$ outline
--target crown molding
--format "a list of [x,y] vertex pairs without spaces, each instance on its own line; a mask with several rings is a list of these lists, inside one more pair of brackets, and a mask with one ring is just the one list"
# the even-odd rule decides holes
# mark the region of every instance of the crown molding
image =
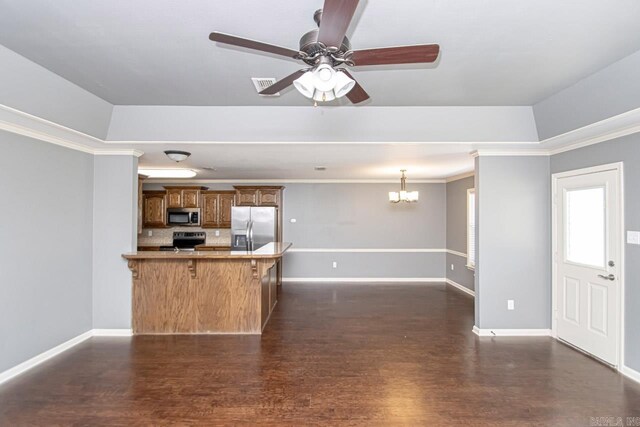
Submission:
[[[352,144],[442,144],[505,145],[538,144],[539,149],[477,149],[469,154],[474,157],[485,156],[549,156],[577,149],[640,132],[640,108],[634,109],[562,134],[539,141],[504,143],[489,142],[435,141],[412,142],[392,141],[368,141],[320,142],[316,141],[282,142],[247,141],[238,142],[212,141],[122,141],[104,140],[11,107],[0,104],[0,130],[6,131],[94,155],[123,155],[140,157],[144,151],[126,148],[107,148],[111,145],[119,146],[127,144],[141,145],[158,143],[169,144],[258,144],[325,144],[329,145]],[[282,182],[319,183],[386,183],[397,182],[393,180],[230,180],[202,180],[209,183],[268,182],[278,183]],[[436,183],[449,182],[473,175],[469,173],[436,180],[411,180],[416,183]]]
[[640,132],[640,107],[579,128],[564,133],[541,141],[540,146],[545,147],[550,155],[558,154],[588,146]]
[[470,171],[472,172],[468,172],[460,174],[455,175],[445,178],[445,182],[448,183],[475,176],[475,171]]
[[[399,179],[306,179],[201,179],[175,178],[171,179],[167,178],[150,178],[145,180],[145,183],[164,184],[172,184],[178,181],[190,184],[397,184]],[[408,184],[439,184],[446,183],[446,179],[412,179]]]
[[78,151],[94,155],[123,155],[140,157],[144,152],[134,149],[125,149],[121,148],[113,149],[105,148],[105,141],[101,139],[45,119],[4,105],[0,104],[0,129],[9,132]]
[[549,150],[507,150],[485,149],[479,149],[471,152],[470,155],[475,158],[476,157],[483,157],[492,156],[496,157],[501,156],[551,156]]
[[138,157],[142,156],[145,152],[135,149],[96,149],[91,153],[97,156],[109,156],[114,155],[133,156]]

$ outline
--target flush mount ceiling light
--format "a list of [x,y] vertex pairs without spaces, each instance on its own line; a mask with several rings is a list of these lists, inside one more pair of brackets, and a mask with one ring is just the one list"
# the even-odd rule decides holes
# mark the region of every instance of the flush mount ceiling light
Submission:
[[401,181],[401,187],[400,192],[389,192],[389,200],[391,203],[408,202],[417,202],[419,197],[419,191],[406,191],[406,179],[405,174],[406,170],[404,169],[400,171],[402,172]]
[[180,162],[187,159],[191,154],[191,153],[185,151],[173,150],[166,150],[168,151],[164,151],[165,155],[175,162]]
[[195,170],[189,169],[146,169],[142,168],[138,170],[138,173],[146,176],[150,178],[194,178],[197,174]]

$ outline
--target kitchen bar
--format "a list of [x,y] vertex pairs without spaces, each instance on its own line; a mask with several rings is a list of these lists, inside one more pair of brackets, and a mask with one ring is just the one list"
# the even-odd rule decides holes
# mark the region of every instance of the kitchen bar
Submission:
[[261,334],[277,301],[277,279],[276,264],[291,245],[291,243],[271,242],[253,251],[177,251],[173,252],[151,251],[140,251],[122,255],[127,261],[133,277],[132,306],[132,327],[135,334]]

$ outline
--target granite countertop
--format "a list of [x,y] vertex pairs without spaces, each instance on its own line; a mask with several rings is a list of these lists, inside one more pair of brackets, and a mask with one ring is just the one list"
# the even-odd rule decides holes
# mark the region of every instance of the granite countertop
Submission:
[[129,260],[136,259],[239,259],[280,258],[293,244],[286,242],[272,242],[254,251],[181,251],[177,252],[171,251],[140,251],[122,254],[122,257]]

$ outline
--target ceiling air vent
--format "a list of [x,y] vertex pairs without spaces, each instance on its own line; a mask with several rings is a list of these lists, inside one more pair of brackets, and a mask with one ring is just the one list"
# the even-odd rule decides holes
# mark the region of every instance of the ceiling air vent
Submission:
[[[258,93],[272,85],[276,82],[276,78],[251,78],[252,81]],[[259,95],[262,96],[273,97],[280,96],[279,92],[272,95]]]

